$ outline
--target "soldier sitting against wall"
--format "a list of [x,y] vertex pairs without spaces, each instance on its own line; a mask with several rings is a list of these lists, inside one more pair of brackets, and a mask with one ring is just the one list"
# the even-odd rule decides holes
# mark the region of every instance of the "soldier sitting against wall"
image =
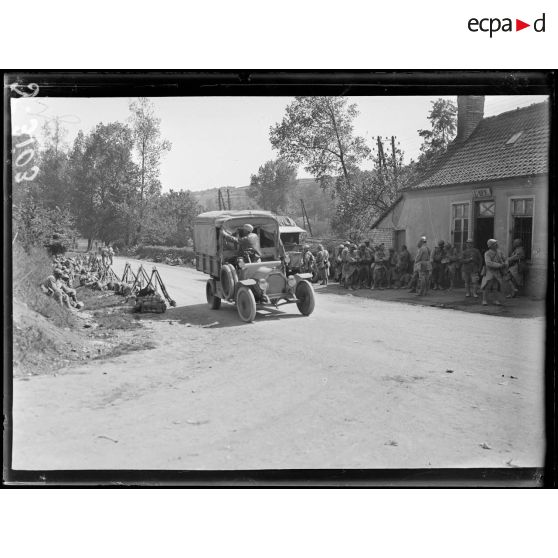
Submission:
[[68,286],[67,281],[69,277],[63,273],[62,269],[56,268],[55,269],[52,276],[51,274],[41,285],[41,290],[46,294],[52,297],[63,306],[71,310],[83,308],[83,303],[78,301],[76,297],[76,291]]

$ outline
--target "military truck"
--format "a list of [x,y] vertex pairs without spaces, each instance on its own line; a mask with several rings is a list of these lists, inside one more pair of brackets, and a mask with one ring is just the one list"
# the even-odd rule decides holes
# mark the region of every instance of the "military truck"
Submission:
[[[249,323],[255,319],[257,307],[278,307],[284,304],[295,303],[303,316],[311,315],[315,307],[315,300],[310,273],[288,273],[285,249],[281,241],[278,219],[268,211],[248,210],[228,211],[213,211],[200,214],[194,221],[194,247],[196,263],[196,269],[209,275],[206,285],[206,297],[209,307],[214,310],[220,309],[222,300],[235,303],[240,319]],[[259,243],[258,254],[243,250],[240,243],[233,240],[241,238],[243,225],[251,225]]]

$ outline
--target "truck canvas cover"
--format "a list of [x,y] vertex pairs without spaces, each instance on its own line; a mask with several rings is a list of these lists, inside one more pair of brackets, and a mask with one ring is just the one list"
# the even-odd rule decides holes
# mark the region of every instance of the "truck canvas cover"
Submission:
[[228,232],[232,233],[244,223],[249,223],[256,227],[259,227],[272,234],[275,238],[278,231],[278,224],[276,218],[271,212],[259,210],[232,210],[228,211],[213,211],[200,214],[194,221],[194,247],[196,253],[215,255],[218,249],[218,236],[217,229],[224,227]]

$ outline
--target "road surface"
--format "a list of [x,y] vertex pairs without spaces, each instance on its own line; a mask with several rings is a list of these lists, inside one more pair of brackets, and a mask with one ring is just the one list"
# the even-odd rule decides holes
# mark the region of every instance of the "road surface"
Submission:
[[[234,306],[224,303],[219,311],[210,311],[205,302],[205,276],[195,270],[158,264],[158,268],[177,306],[160,315],[142,315],[142,320],[157,348],[65,369],[58,374],[14,379],[14,404],[13,469],[195,469],[360,468],[393,468],[542,466],[544,457],[543,374],[544,318],[513,319],[334,294],[337,286],[316,290],[316,311],[309,317],[300,316],[295,305],[258,313],[254,324],[241,323]],[[114,267],[120,273],[126,260],[117,258]],[[134,271],[140,262],[131,261]]]

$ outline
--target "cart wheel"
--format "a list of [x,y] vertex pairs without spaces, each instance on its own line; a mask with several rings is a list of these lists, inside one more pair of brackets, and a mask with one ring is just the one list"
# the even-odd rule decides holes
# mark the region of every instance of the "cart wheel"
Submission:
[[206,284],[206,296],[208,304],[211,310],[215,310],[219,309],[221,305],[221,299],[215,295],[214,287],[212,281],[208,280]]
[[297,305],[299,310],[302,315],[308,316],[314,311],[315,305],[315,300],[313,288],[309,282],[305,280],[301,280],[297,285],[295,294],[298,300]]
[[238,314],[242,320],[246,322],[250,322],[254,321],[256,314],[256,304],[254,296],[252,292],[248,287],[243,286],[238,289],[236,301]]

